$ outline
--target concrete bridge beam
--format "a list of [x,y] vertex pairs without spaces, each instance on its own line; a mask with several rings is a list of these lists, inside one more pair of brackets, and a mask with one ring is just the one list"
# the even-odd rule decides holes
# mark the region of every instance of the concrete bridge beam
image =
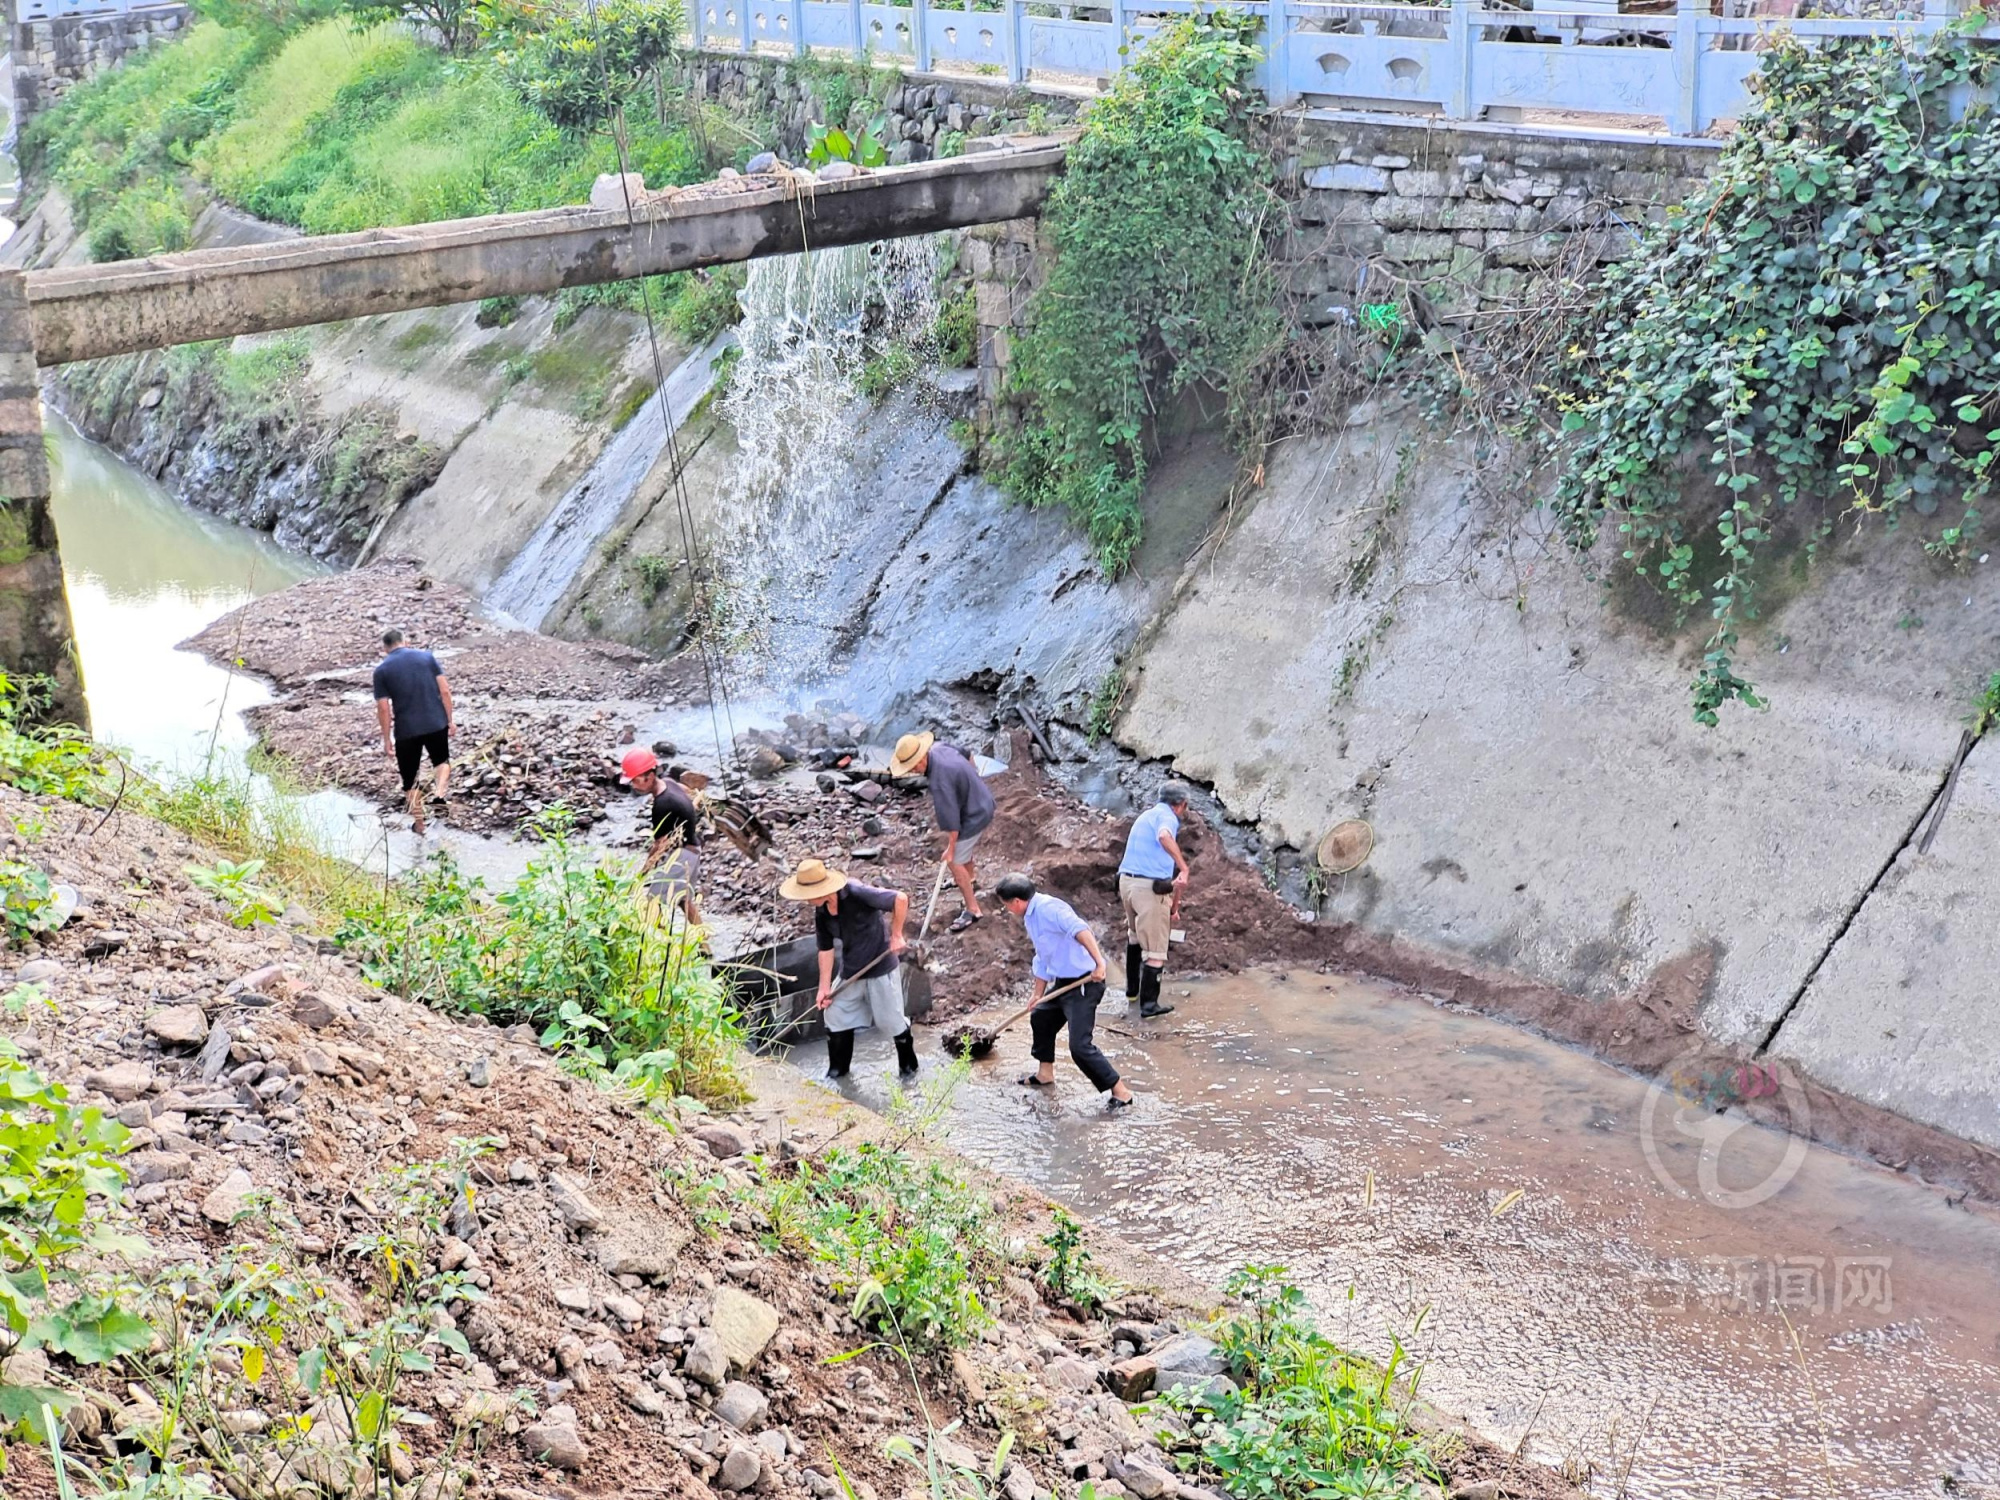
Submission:
[[797,181],[724,196],[649,195],[629,218],[624,210],[560,209],[151,257],[146,260],[27,272],[36,359],[44,366],[148,349],[506,295],[521,296],[841,244],[860,243],[1020,218],[1037,212],[1065,157],[1065,146],[1055,143],[882,171],[836,182]]

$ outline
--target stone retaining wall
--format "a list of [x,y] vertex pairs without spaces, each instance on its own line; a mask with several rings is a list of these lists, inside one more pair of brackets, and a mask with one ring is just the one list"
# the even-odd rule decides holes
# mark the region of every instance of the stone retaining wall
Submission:
[[[1304,321],[1315,324],[1354,320],[1367,302],[1392,302],[1405,287],[1442,319],[1463,319],[1537,305],[1537,281],[1551,274],[1588,273],[1627,254],[1638,226],[1658,218],[1694,191],[1716,156],[1713,148],[1625,139],[1554,139],[1517,128],[1320,117],[1300,121],[1293,154],[1282,166],[1293,208],[1284,252]],[[967,263],[976,280],[982,391],[989,402],[1002,390],[1011,350],[1049,249],[1034,220],[986,226],[969,232]]]
[[[1077,100],[995,80],[867,68],[861,65],[722,54],[700,54],[690,59],[685,76],[694,96],[770,122],[777,128],[779,152],[797,159],[804,155],[809,128],[816,123],[836,123],[857,129],[879,116],[886,116],[884,139],[892,165],[959,154],[970,140],[997,134],[1062,128],[1075,117]],[[828,98],[851,100],[842,121],[825,119]]]
[[183,4],[164,4],[126,12],[62,17],[13,24],[11,42],[17,126],[57,99],[72,86],[116,65],[132,52],[175,37],[189,22],[190,10]]

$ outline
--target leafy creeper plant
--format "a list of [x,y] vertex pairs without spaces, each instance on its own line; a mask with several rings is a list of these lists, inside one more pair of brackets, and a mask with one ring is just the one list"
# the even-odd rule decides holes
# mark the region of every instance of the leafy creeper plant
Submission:
[[[1623,564],[1651,582],[1686,615],[1705,606],[1711,623],[1692,691],[1696,721],[1714,726],[1726,705],[1763,706],[1755,687],[1737,671],[1741,629],[1758,615],[1758,575],[1779,540],[1801,538],[1814,550],[1838,523],[1922,526],[1957,511],[1929,550],[1956,556],[1976,529],[2000,448],[2000,126],[1990,95],[1994,60],[1964,34],[1986,23],[1977,11],[1932,38],[1781,41],[1764,55],[1756,104],[1689,203],[1643,233],[1633,255],[1607,274],[1599,324],[1572,353],[1564,426],[1574,439],[1554,509],[1572,544],[1588,550],[1612,527]],[[1686,498],[1707,474],[1713,500]]]

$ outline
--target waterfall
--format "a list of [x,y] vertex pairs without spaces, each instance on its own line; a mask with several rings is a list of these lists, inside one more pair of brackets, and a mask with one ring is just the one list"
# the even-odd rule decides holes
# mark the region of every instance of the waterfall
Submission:
[[873,414],[856,383],[869,357],[926,345],[936,320],[942,236],[924,236],[759,260],[751,264],[738,333],[741,355],[719,409],[736,432],[741,456],[722,506],[719,557],[724,594],[718,612],[734,653],[750,655],[759,674],[806,682],[825,671],[838,592],[819,588],[835,555],[861,531],[861,512],[878,500],[860,483],[859,464]]
[[[670,428],[661,418],[662,402],[653,397],[612,437],[586,474],[562,498],[486,593],[488,606],[530,629],[538,629],[560,601],[667,445]],[[679,428],[715,381],[714,365],[732,338],[727,331],[677,365],[664,387],[671,429]]]

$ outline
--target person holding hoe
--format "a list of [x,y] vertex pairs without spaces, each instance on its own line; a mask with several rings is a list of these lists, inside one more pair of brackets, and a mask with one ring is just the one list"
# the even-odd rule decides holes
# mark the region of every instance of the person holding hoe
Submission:
[[[852,1066],[856,1032],[872,1024],[894,1038],[901,1077],[910,1078],[919,1068],[911,1026],[906,1014],[898,970],[910,900],[905,893],[866,885],[828,867],[819,859],[807,858],[780,887],[784,898],[809,903],[813,908],[818,951],[819,983],[816,1004],[824,1014],[828,1035],[828,1079],[845,1078]],[[835,986],[836,942],[839,946],[843,982]]]
[[635,747],[625,752],[621,762],[621,781],[650,799],[649,818],[652,840],[640,872],[647,894],[664,908],[679,907],[691,928],[703,923],[696,896],[702,840],[699,810],[692,794],[681,782],[682,767],[673,767],[663,779],[656,754],[650,749]]
[[1068,1027],[1070,1058],[1100,1093],[1109,1093],[1108,1110],[1130,1107],[1134,1098],[1114,1066],[1094,1041],[1095,1016],[1105,990],[1106,961],[1093,930],[1066,902],[1038,890],[1029,876],[1016,873],[1002,878],[995,891],[1004,907],[1021,918],[1034,948],[1032,1002],[1028,1017],[1031,1033],[1031,1054],[1039,1067],[1019,1080],[1024,1087],[1053,1087],[1056,1034]]
[[962,895],[963,912],[950,923],[950,932],[963,932],[983,918],[975,887],[973,852],[994,817],[995,801],[972,759],[960,749],[937,741],[931,732],[901,736],[894,749],[888,770],[891,777],[925,775],[938,828],[945,836],[942,858]]

